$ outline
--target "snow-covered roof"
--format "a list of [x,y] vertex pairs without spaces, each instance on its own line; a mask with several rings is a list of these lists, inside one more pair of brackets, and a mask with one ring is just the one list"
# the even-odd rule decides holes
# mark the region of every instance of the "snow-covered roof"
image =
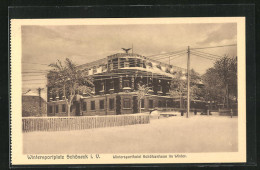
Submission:
[[174,78],[175,76],[169,73],[167,73],[157,68],[151,67],[144,68],[140,67],[123,67],[125,68],[120,68],[120,70],[134,69],[136,70],[150,72],[157,75],[163,75],[169,77]]
[[[174,78],[176,73],[181,71],[184,75],[186,72],[186,70],[182,68],[164,63],[154,60],[148,57],[143,56],[138,54],[124,53],[116,53],[118,54],[114,54],[102,59],[89,63],[78,66],[78,68],[83,70],[86,71],[87,76],[88,75],[93,76],[97,74],[101,74],[107,72],[108,68],[107,69],[108,60],[121,57],[138,58],[142,58],[146,63],[146,68],[140,67],[128,67],[118,68],[118,70],[131,69],[133,69],[143,71],[150,72],[154,74],[166,76],[172,78]],[[182,79],[186,79],[185,75]]]

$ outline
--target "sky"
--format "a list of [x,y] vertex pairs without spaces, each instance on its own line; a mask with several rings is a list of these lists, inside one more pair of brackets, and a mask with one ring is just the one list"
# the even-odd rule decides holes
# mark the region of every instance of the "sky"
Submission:
[[[69,58],[78,65],[83,64],[103,58],[116,53],[120,53],[125,52],[120,48],[129,48],[134,47],[134,53],[146,56],[183,50],[187,50],[187,47],[194,48],[226,45],[237,43],[237,28],[236,23],[211,23],[199,24],[195,23],[193,24],[183,24],[129,25],[91,25],[35,26],[22,26],[22,81],[23,93],[29,89],[37,93],[36,88],[44,88],[43,93],[46,93],[46,72],[50,69],[49,64],[54,63],[58,60],[64,61],[67,58]],[[201,74],[205,73],[207,69],[213,66],[214,61],[199,57],[191,54],[191,68]],[[237,48],[233,46],[231,47],[201,49],[200,51],[209,53],[221,56],[226,55],[233,56],[237,55]],[[187,68],[187,54],[177,58],[172,56],[171,64],[177,66]],[[160,59],[160,61],[168,63],[170,59]],[[158,60],[158,56],[154,59]]]

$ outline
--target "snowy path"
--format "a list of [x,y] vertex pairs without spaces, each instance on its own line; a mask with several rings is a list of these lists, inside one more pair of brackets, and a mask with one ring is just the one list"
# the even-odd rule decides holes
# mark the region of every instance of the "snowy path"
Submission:
[[196,115],[198,116],[193,116],[188,119],[184,117],[174,117],[158,119],[152,119],[150,124],[135,125],[120,127],[105,128],[95,129],[91,129],[80,131],[42,132],[23,133],[24,151],[25,154],[45,154],[90,153],[162,153],[193,152],[232,152],[237,151],[238,145],[237,117],[231,119],[230,117],[204,116]]

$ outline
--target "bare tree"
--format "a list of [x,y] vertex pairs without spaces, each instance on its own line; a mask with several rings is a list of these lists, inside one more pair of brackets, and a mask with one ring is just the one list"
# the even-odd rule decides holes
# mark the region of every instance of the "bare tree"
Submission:
[[70,115],[70,109],[74,98],[77,93],[82,92],[89,94],[91,92],[93,85],[94,87],[92,79],[88,76],[84,75],[84,71],[77,69],[77,67],[70,59],[66,58],[66,59],[63,66],[62,62],[59,60],[53,64],[48,65],[53,69],[49,71],[48,76],[48,82],[47,86],[51,89],[52,92],[56,92],[56,94],[60,92],[62,92],[67,105],[67,111],[69,117]]
[[[184,107],[183,106],[182,99],[183,101],[183,96],[187,95],[187,83],[186,79],[187,75],[186,75],[181,72],[177,72],[171,83],[170,90],[170,94],[173,98],[174,97],[178,96],[180,100],[180,108]],[[197,86],[200,83],[201,79],[200,75],[192,69],[191,68],[190,74],[191,72],[190,85],[191,85],[190,92],[190,96],[192,100],[201,98],[203,97],[202,90],[202,89]]]
[[150,88],[148,86],[144,85],[141,85],[139,82],[138,86],[137,97],[139,105],[139,113],[141,113],[142,98],[143,100],[146,94],[147,95]]
[[170,94],[173,98],[174,97],[178,96],[180,100],[180,108],[184,107],[183,106],[182,102],[184,94],[185,94],[187,90],[186,87],[187,87],[185,83],[186,83],[184,79],[184,77],[182,73],[183,72],[177,72],[175,75],[175,79],[174,77],[171,83],[170,90]]

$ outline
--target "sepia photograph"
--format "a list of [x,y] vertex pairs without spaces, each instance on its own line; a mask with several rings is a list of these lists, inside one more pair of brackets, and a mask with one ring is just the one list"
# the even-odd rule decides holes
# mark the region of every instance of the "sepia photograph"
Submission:
[[121,20],[113,19],[109,22],[105,19],[101,20],[87,19],[77,24],[71,24],[65,20],[60,24],[53,22],[46,24],[20,24],[19,30],[20,36],[20,59],[12,62],[18,62],[20,87],[20,94],[21,112],[13,113],[12,118],[20,114],[18,122],[21,155],[25,156],[27,161],[45,159],[39,155],[65,155],[66,159],[83,159],[84,154],[88,160],[91,154],[95,154],[96,159],[105,155],[111,155],[114,162],[118,159],[127,161],[136,159],[153,161],[153,158],[171,158],[170,154],[175,153],[174,157],[188,159],[189,154],[236,154],[246,149],[239,134],[245,132],[239,127],[246,122],[243,96],[239,92],[239,81],[239,77],[244,77],[243,69],[239,70],[239,61],[242,65],[246,57],[239,52],[238,21],[224,18],[222,23],[216,19],[206,20],[193,18],[192,22],[176,22],[173,17],[170,21],[166,19],[158,19],[157,23],[148,19]]

